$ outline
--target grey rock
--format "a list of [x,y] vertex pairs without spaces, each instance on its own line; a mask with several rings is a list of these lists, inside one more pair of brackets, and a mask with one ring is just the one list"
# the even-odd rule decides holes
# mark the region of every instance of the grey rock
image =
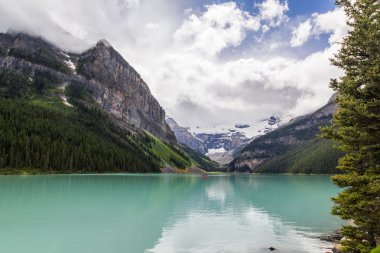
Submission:
[[218,149],[223,148],[227,151],[230,151],[243,146],[249,143],[250,139],[248,138],[243,134],[239,132],[231,132],[227,133],[202,133],[196,134],[196,137],[202,140],[206,146],[207,150],[212,149]]
[[191,148],[199,153],[203,154],[203,155],[207,153],[207,149],[205,146],[204,142],[200,139],[194,136],[189,132],[187,128],[182,127],[178,125],[176,121],[172,118],[168,117],[167,119],[166,117],[166,121],[169,126],[174,133],[178,141],[179,142]]
[[343,237],[342,233],[338,230],[330,234],[326,235],[322,235],[318,237],[321,240],[331,242],[339,242]]
[[80,55],[78,59],[78,72],[91,81],[93,93],[94,97],[104,110],[108,112],[112,115],[121,123],[125,122],[132,125],[137,128],[145,129],[158,137],[171,143],[176,143],[176,139],[174,134],[165,121],[165,112],[156,99],[152,96],[148,86],[134,68],[115,50],[112,47],[107,41],[100,40],[95,47]]

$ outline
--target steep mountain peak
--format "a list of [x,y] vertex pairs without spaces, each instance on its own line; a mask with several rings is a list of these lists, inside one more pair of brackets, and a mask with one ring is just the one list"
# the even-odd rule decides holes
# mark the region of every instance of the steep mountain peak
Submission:
[[78,62],[81,68],[81,74],[85,75],[88,79],[95,79],[107,85],[115,86],[125,84],[132,79],[140,82],[144,89],[149,90],[148,86],[146,84],[142,79],[139,73],[116,51],[108,41],[104,39],[100,39],[97,43],[95,47],[91,48],[79,56]]
[[79,56],[77,71],[91,81],[91,88],[96,99],[103,109],[109,112],[122,124],[125,122],[133,127],[142,128],[163,139],[172,143],[176,143],[176,138],[165,121],[165,112],[158,102],[152,95],[148,86],[144,81],[136,70],[105,40],[100,40],[96,46],[90,49]]
[[105,39],[101,39],[97,42],[96,46],[99,47],[104,47],[113,48],[110,42],[109,42]]

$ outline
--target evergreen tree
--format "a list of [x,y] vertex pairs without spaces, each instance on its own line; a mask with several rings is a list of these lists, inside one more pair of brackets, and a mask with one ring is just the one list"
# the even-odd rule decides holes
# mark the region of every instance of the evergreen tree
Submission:
[[74,172],[78,173],[111,172],[159,172],[159,164],[151,157],[152,151],[144,149],[144,145],[138,138],[134,140],[129,132],[117,128],[105,115],[77,110],[73,109],[68,113],[35,105],[26,99],[5,99],[0,97],[0,170],[7,172],[7,169],[30,169],[41,172],[56,172],[63,173]]
[[345,156],[340,159],[338,169],[345,170],[346,174],[334,176],[333,182],[344,189],[338,196],[333,199],[335,203],[332,212],[344,219],[351,221],[348,226],[343,226],[342,231],[347,239],[343,241],[344,252],[362,253],[367,252],[376,247],[376,237],[380,235],[380,104],[380,0],[337,0],[337,4],[344,9],[348,18],[348,23],[350,30],[342,42],[342,47],[333,60],[332,64],[342,69],[345,73],[339,80],[333,79],[330,86],[339,93],[337,100],[339,108],[333,119],[333,126],[323,129],[324,136],[335,140],[341,150],[345,152]]

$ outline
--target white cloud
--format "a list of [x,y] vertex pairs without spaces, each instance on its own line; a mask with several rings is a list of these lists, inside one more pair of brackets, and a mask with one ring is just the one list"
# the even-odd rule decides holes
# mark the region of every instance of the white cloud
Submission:
[[213,56],[219,53],[224,49],[230,47],[238,47],[245,38],[248,31],[257,31],[260,27],[260,22],[259,18],[253,16],[237,7],[236,2],[227,2],[229,3],[218,4],[214,4],[206,6],[206,11],[200,15],[197,15],[193,13],[190,14],[179,29],[175,32],[174,37],[175,42],[188,51],[199,52]]
[[[171,114],[183,125],[208,124],[224,121],[236,122],[253,121],[266,116],[275,112],[285,112],[297,115],[310,112],[324,104],[333,93],[328,86],[330,78],[339,76],[341,72],[330,64],[329,60],[339,48],[334,44],[322,51],[314,53],[303,59],[273,56],[262,58],[251,56],[225,61],[219,59],[220,52],[227,47],[239,47],[249,29],[244,25],[246,20],[256,18],[251,15],[246,15],[233,3],[211,5],[207,7],[205,12],[197,15],[192,12],[175,33],[174,37],[176,44],[175,50],[171,51],[164,55],[159,67],[154,72],[150,72],[149,81],[156,84],[154,91]],[[301,43],[308,38],[311,29],[310,25],[302,29],[305,35],[293,43]],[[235,25],[226,27],[226,18],[239,16]],[[267,46],[272,49],[278,47],[280,43],[271,41]],[[231,32],[226,32],[233,27],[237,31]],[[258,26],[252,31],[257,32]]]
[[153,29],[151,30],[158,29],[159,28],[159,24],[157,23],[150,23],[146,24],[146,26],[147,29]]
[[323,34],[330,34],[329,43],[332,44],[341,41],[347,32],[348,31],[348,27],[346,23],[346,17],[344,11],[340,8],[336,8],[335,10],[320,14],[318,13],[314,13],[311,18],[308,19],[293,30],[292,34],[291,45],[292,47],[296,47],[301,46],[311,38],[309,37],[317,37]]
[[297,47],[302,45],[309,39],[312,29],[312,25],[310,20],[307,20],[299,25],[296,29],[294,29],[292,33],[291,46],[293,47]]
[[[94,0],[90,1],[82,0],[41,0],[37,1],[21,0],[15,0],[10,2],[6,0],[0,0],[0,15],[2,20],[0,23],[0,31],[5,33],[9,27],[19,31],[26,31],[33,34],[42,35],[49,40],[65,48],[75,49],[77,51],[83,50],[94,44],[101,38],[107,38],[116,48],[124,50],[124,48],[137,49],[129,52],[129,58],[134,58],[136,50],[141,50],[149,43],[160,46],[161,41],[168,40],[176,28],[176,24],[182,19],[182,15],[178,13],[179,7],[178,3],[168,0],[143,1],[135,0]],[[162,26],[160,30],[160,37],[144,26],[150,23],[160,23]]]
[[271,27],[275,27],[286,21],[288,18],[286,15],[286,13],[289,9],[287,1],[283,2],[282,4],[280,0],[266,0],[261,3],[255,5],[259,8],[261,19],[268,22],[268,23]]
[[338,51],[339,45],[335,44],[322,51],[317,52],[310,55],[304,59],[296,61],[277,72],[273,77],[270,83],[294,86],[301,90],[303,94],[297,98],[294,107],[289,109],[289,114],[294,115],[301,115],[312,111],[326,103],[332,92],[328,85],[330,78],[334,78],[338,77],[343,73],[338,69],[332,66],[331,65],[329,59]]
[[337,45],[313,54],[301,60],[281,57],[264,60],[258,60],[254,58],[249,58],[234,60],[222,63],[213,61],[188,54],[173,54],[166,58],[158,75],[152,78],[157,82],[163,84],[158,92],[160,97],[171,114],[183,124],[187,125],[202,124],[211,124],[215,122],[251,122],[276,112],[286,112],[293,115],[298,115],[311,112],[326,103],[332,93],[328,86],[330,78],[337,77],[341,74],[339,70],[331,66],[329,60],[337,50]]
[[[255,15],[244,10],[233,2],[207,5],[203,12],[197,12],[192,9],[182,10],[180,1],[164,0],[145,1],[95,0],[91,1],[83,0],[41,0],[32,2],[28,0],[0,1],[0,31],[4,33],[9,27],[44,36],[65,49],[80,50],[93,44],[100,38],[106,38],[141,74],[151,89],[154,95],[169,114],[173,116],[181,125],[209,125],[219,122],[249,122],[266,117],[272,113],[285,111],[297,114],[309,112],[323,105],[328,99],[332,92],[328,87],[329,78],[338,76],[340,72],[329,64],[329,60],[339,47],[332,44],[322,51],[314,53],[300,60],[295,57],[273,55],[269,49],[261,53],[251,54],[244,42],[255,48],[257,40],[247,41],[251,32],[272,50],[288,50],[280,40],[268,40],[263,34],[273,27],[289,29],[282,25],[286,20],[287,3],[276,0],[267,0],[258,6],[259,13]],[[331,42],[341,38],[344,32],[342,22],[333,19],[340,15],[335,13],[314,14],[310,21],[313,27],[310,36],[298,37],[295,43],[300,45],[310,37],[323,33],[329,33]],[[225,57],[231,50],[226,49],[248,50],[244,56]]]
[[[252,207],[242,207],[239,205],[233,209],[228,206],[220,205],[213,205],[218,215],[210,212],[200,212],[195,208],[191,209],[186,213],[181,214],[181,218],[165,226],[160,237],[152,248],[145,250],[150,253],[159,252],[171,253],[178,252],[220,253],[221,252],[265,252],[267,245],[274,245],[278,248],[286,248],[288,252],[320,252],[327,244],[322,245],[318,238],[314,238],[313,234],[300,233],[291,223],[285,223],[275,216],[272,217],[269,213]],[[227,226],[229,229],[228,233],[217,233],[214,231],[224,231]],[[216,196],[223,200],[226,196]],[[235,210],[239,210],[238,215],[234,215]],[[281,238],[273,242],[273,238]],[[291,240],[291,245],[287,242]],[[270,228],[268,229],[259,229],[261,228]]]
[[130,8],[131,7],[138,7],[140,3],[140,0],[123,0],[123,2],[126,6]]
[[329,39],[329,43],[332,44],[340,41],[344,37],[348,30],[348,27],[346,23],[346,16],[342,8],[338,8],[333,11],[328,12],[323,14],[313,14],[314,24],[314,30],[313,32],[315,36],[317,36],[323,33],[330,33],[331,35]]

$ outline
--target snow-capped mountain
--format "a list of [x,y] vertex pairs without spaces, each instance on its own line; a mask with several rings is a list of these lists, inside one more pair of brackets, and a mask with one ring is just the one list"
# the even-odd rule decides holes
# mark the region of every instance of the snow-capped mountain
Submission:
[[219,124],[211,126],[180,127],[172,118],[167,118],[166,121],[175,134],[178,141],[190,147],[199,152],[207,155],[214,160],[223,163],[227,163],[232,160],[235,152],[241,150],[255,138],[271,131],[288,122],[290,117],[275,115],[273,115],[268,118],[252,123]]
[[257,122],[249,123],[224,124],[215,124],[212,126],[197,126],[188,128],[189,132],[193,133],[194,135],[203,134],[228,134],[232,135],[234,133],[239,133],[249,139],[256,137],[271,131],[277,128],[278,126],[288,122],[291,118],[275,115],[273,115],[268,118],[264,119]]

